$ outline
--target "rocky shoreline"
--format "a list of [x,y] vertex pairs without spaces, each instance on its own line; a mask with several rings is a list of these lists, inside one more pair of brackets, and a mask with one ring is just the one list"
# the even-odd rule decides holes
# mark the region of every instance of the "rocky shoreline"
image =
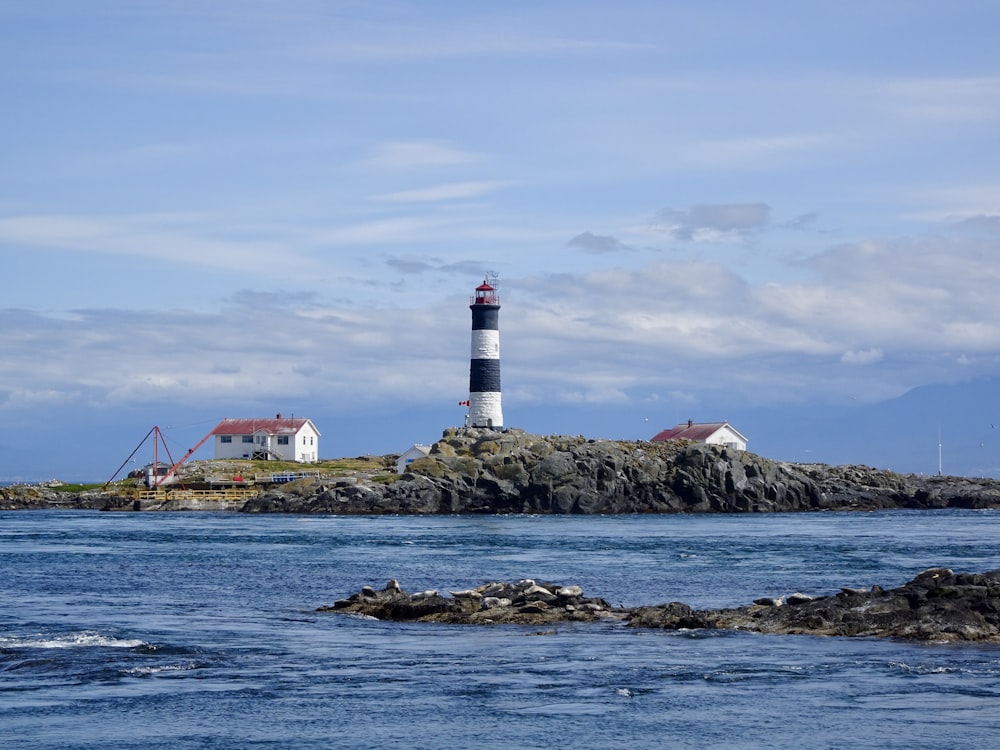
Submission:
[[[349,515],[500,514],[595,514],[788,512],[834,510],[1000,508],[1000,484],[997,480],[901,474],[860,465],[842,466],[781,462],[716,446],[680,442],[658,443],[586,439],[581,436],[541,436],[514,429],[502,431],[450,428],[433,445],[429,455],[412,463],[404,475],[382,473],[308,479],[266,489],[233,509],[249,513],[313,513]],[[44,486],[0,487],[0,509],[63,508],[133,509],[133,501],[114,488],[106,492],[61,493]],[[140,508],[144,510],[187,510],[195,506],[163,501]]]
[[347,480],[314,486],[295,493],[282,490],[265,493],[247,502],[243,512],[277,512],[355,514],[586,514],[783,512],[904,508],[1000,508],[1000,482],[988,479],[903,475],[870,467],[787,463],[716,446],[681,442],[660,443],[595,440],[582,437],[540,436],[514,430],[450,429],[432,447],[429,455],[410,464],[409,471],[396,481],[380,485]]
[[1000,571],[957,574],[947,568],[931,568],[893,590],[874,585],[869,589],[842,588],[837,594],[815,597],[794,593],[778,598],[762,598],[739,608],[698,610],[679,602],[629,608],[611,606],[605,599],[585,597],[580,586],[551,584],[527,579],[514,583],[491,582],[477,588],[451,592],[447,597],[435,590],[408,593],[393,579],[380,591],[370,586],[318,610],[384,620],[488,625],[499,624],[550,626],[571,622],[618,621],[629,627],[674,630],[738,630],[766,634],[803,634],[852,637],[893,638],[930,642],[1000,642]]

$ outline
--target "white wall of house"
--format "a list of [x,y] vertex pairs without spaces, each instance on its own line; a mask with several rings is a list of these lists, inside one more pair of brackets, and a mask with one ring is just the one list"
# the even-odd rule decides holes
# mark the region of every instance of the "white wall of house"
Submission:
[[250,459],[256,451],[270,451],[272,456],[280,456],[281,460],[309,463],[318,461],[319,449],[319,434],[310,421],[306,421],[295,434],[270,434],[260,429],[256,433],[244,435],[215,435],[214,440],[214,454],[216,459]]
[[269,434],[265,431],[259,429],[254,436],[255,443],[262,450],[268,450],[268,455],[279,457],[279,460],[290,461],[296,461],[296,436],[291,434],[285,435],[279,435]]
[[245,436],[237,435],[215,435],[214,455],[216,459],[236,459],[249,458],[253,450],[252,435]]
[[729,447],[741,451],[746,451],[747,439],[729,425],[725,424],[706,439],[705,443]]
[[310,463],[318,461],[318,456],[319,434],[308,420],[298,432],[292,441],[292,453],[296,456],[293,460],[305,463]]
[[415,460],[427,456],[430,450],[430,446],[419,444],[415,444],[397,458],[396,467],[397,473],[405,473],[407,466]]

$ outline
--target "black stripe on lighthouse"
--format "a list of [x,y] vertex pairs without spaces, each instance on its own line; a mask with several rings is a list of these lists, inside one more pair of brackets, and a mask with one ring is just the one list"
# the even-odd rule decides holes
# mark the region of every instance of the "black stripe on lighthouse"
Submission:
[[470,393],[497,392],[501,391],[500,371],[499,360],[495,359],[472,359],[470,365]]
[[499,392],[501,388],[499,354],[499,305],[478,303],[469,306],[472,312],[472,358],[470,364],[470,393]]
[[469,306],[472,311],[472,330],[499,330],[498,316],[500,306],[493,304],[474,304]]

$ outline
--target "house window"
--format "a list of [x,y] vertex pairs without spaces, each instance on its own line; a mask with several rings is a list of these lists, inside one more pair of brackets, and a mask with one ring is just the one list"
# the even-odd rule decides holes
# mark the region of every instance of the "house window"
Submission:
[[314,438],[311,436],[309,440],[310,440],[310,445],[313,445],[314,443]]
[[221,436],[220,437],[220,442],[223,443],[232,443],[232,436],[230,435],[223,435]]
[[303,445],[306,445],[307,443],[307,436],[304,435],[303,438]]
[[287,435],[285,436],[278,436],[277,439],[277,444],[280,445],[288,445],[289,443],[289,439]]
[[249,444],[249,443],[253,443],[253,436],[251,435],[246,435],[242,436],[242,443]]

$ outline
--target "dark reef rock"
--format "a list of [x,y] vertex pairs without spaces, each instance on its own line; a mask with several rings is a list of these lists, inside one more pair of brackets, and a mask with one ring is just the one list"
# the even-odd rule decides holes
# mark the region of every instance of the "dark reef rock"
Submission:
[[63,492],[53,488],[62,483],[56,483],[52,485],[13,485],[0,488],[0,510],[70,509],[83,510],[102,509],[115,500],[106,493],[90,492]]
[[891,508],[1000,508],[1000,483],[992,480],[904,475],[868,467],[785,463],[721,447],[681,442],[654,443],[586,439],[582,437],[540,436],[513,429],[501,432],[485,429],[448,429],[426,457],[413,462],[407,473],[392,482],[316,482],[295,494],[285,491],[267,492],[245,503],[244,512],[282,512],[354,514],[501,514],[505,513],[568,514],[788,512],[822,510],[867,510]]
[[733,629],[769,634],[806,634],[830,636],[886,637],[935,642],[1000,642],[1000,571],[955,574],[949,569],[931,568],[897,589],[885,590],[875,585],[869,590],[845,588],[832,596],[814,597],[796,593],[780,599],[758,599],[751,605],[733,609],[697,610],[679,602],[632,608],[611,607],[605,599],[584,597],[580,586],[563,586],[526,579],[515,583],[489,583],[474,589],[450,592],[450,598],[434,590],[409,594],[393,579],[381,591],[365,585],[358,593],[317,610],[371,617],[380,620],[482,624],[514,624],[549,625],[563,622],[623,620],[632,628],[685,629]]
[[347,599],[339,600],[330,606],[320,607],[318,611],[328,611],[372,617],[379,620],[437,622],[464,624],[526,624],[537,625],[571,621],[592,621],[604,618],[624,618],[625,610],[614,608],[602,599],[584,597],[579,586],[562,586],[525,579],[515,583],[489,583],[474,589],[448,592],[452,595],[447,598],[434,589],[411,594],[402,590],[394,578],[381,591],[367,585]]
[[657,606],[636,608],[629,615],[629,627],[676,629],[734,629],[773,634],[804,634],[846,636],[892,637],[926,641],[977,641],[1000,642],[1000,571],[955,574],[946,568],[931,568],[902,586],[887,591],[875,585],[869,590],[846,588],[831,596],[811,597],[796,593],[782,599],[759,599],[752,605],[734,609],[696,610],[677,602]]

